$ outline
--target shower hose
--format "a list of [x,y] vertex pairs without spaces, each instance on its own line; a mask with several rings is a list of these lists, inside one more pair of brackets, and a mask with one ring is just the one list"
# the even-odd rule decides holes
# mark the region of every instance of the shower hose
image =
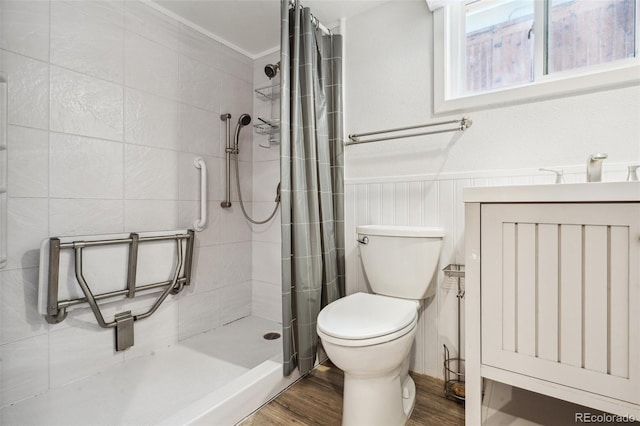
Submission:
[[250,222],[257,225],[264,224],[270,221],[275,215],[278,209],[280,202],[280,184],[279,182],[276,191],[275,206],[271,214],[266,219],[261,221],[255,220],[249,216],[245,209],[245,208],[241,191],[240,179],[239,170],[239,163],[238,159],[239,155],[236,153],[235,157],[236,181],[239,200],[241,210],[245,218]]

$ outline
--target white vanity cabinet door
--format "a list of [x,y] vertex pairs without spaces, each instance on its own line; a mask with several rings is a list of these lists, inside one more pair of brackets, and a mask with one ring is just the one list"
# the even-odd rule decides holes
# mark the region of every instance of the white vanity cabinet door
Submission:
[[525,204],[481,204],[481,276],[482,364],[635,404],[640,404],[640,282],[640,203],[613,203]]

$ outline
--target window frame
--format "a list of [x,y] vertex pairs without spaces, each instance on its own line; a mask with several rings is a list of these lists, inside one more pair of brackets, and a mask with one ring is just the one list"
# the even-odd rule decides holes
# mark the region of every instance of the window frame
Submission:
[[465,36],[465,25],[464,2],[456,2],[434,11],[433,16],[434,70],[434,114],[440,114],[487,109],[503,106],[522,104],[544,100],[625,87],[640,85],[640,59],[639,55],[640,37],[640,2],[636,0],[636,30],[635,57],[587,67],[557,72],[545,76],[545,61],[547,9],[548,1],[534,0],[534,80],[528,83],[453,98],[452,93],[458,93],[458,84],[464,81],[465,68],[454,64],[463,64],[464,49],[460,39]]

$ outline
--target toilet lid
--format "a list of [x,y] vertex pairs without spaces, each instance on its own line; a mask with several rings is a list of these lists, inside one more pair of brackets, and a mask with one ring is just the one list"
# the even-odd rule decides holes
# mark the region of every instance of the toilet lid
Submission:
[[414,320],[417,314],[417,305],[415,301],[365,293],[356,293],[340,299],[326,306],[320,313],[317,320],[318,329],[327,334],[337,338],[353,340],[366,339],[382,336],[396,332],[410,325]]

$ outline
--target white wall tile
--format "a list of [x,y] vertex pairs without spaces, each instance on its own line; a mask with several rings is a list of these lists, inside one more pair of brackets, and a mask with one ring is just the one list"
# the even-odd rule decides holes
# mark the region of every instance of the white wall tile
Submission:
[[26,268],[38,266],[39,260],[40,241],[48,237],[48,200],[35,198],[9,198],[8,202],[7,217],[7,251],[8,257],[6,269]]
[[[197,201],[178,201],[178,229],[185,229],[192,228],[194,221],[199,218],[200,212],[200,203]],[[198,237],[199,239],[203,232],[198,232],[196,240],[196,244],[199,245]],[[208,230],[209,226],[205,229]]]
[[193,161],[197,158],[203,158],[207,167],[207,171],[209,175],[213,173],[217,174],[217,163],[214,163],[213,158],[209,157],[204,157],[194,154],[180,152],[178,155],[178,170],[179,200],[185,200],[200,201],[200,169],[196,168]]
[[162,45],[126,31],[125,36],[125,55],[124,59],[125,85],[146,91],[156,95],[162,96],[172,99],[177,99],[178,87],[178,56],[176,52]]
[[141,2],[136,0],[126,0],[125,26],[127,31],[130,31],[161,44],[172,49],[178,49],[179,43],[178,22],[164,14]]
[[7,132],[8,144],[8,183],[7,187],[9,196],[16,197],[48,197],[49,147],[49,132],[16,126],[8,126]]
[[2,63],[3,71],[7,74],[8,88],[8,106],[7,116],[8,124],[12,124],[43,129],[48,129],[49,125],[49,64],[5,51],[0,51],[0,63]]
[[123,90],[119,85],[53,66],[51,70],[51,130],[61,132],[121,141],[123,137]]
[[1,346],[2,363],[0,364],[2,380],[0,384],[0,404],[4,406],[36,394],[45,391],[49,385],[48,370],[48,335],[44,335],[19,341]]
[[124,119],[124,138],[125,142],[160,148],[178,150],[178,102],[130,88],[125,88]]
[[253,64],[251,59],[225,46],[222,46],[222,70],[227,74],[235,76],[247,82],[252,84],[253,78]]
[[47,62],[49,58],[49,12],[50,6],[48,1],[3,0],[0,4],[0,48],[8,50]]
[[278,322],[282,322],[282,294],[280,285],[275,285],[258,281],[253,281],[252,286],[252,314],[259,317]]
[[224,250],[223,246],[218,245],[206,246],[201,245],[196,253],[196,259],[194,271],[194,281],[191,286],[192,292],[200,293],[207,292],[220,287],[220,279],[221,273],[220,269],[221,261],[221,254]]
[[122,197],[123,169],[123,147],[122,143],[56,133],[50,133],[50,196],[56,198],[89,198],[114,199]]
[[219,303],[219,293],[215,290],[191,295],[180,296],[179,304],[179,338],[181,340],[217,327],[221,325],[221,321]]
[[[207,218],[207,223],[204,231],[197,231],[197,243],[201,246],[208,246],[220,243],[220,212],[222,210],[218,201],[208,201]],[[194,221],[200,218],[200,203],[195,201],[179,201],[179,213],[178,228],[194,228]]]
[[50,211],[50,236],[57,236],[88,235],[94,234],[113,233],[122,232],[124,228],[123,207],[123,202],[119,200],[81,199],[50,199],[49,205]]
[[26,268],[0,272],[0,282],[2,282],[0,301],[0,327],[0,344],[3,344],[47,333],[48,325],[43,317],[37,312],[38,284],[38,268]]
[[178,191],[177,170],[177,152],[132,145],[125,145],[125,167],[124,171],[125,181],[125,199],[145,199],[150,200],[154,199],[177,200]]
[[[249,161],[239,161],[238,163],[239,167],[240,185],[243,200],[248,202],[252,199],[253,189],[253,183],[252,170],[253,164]],[[235,160],[232,156],[231,169],[231,201],[237,202],[239,199],[236,180],[236,165]],[[271,189],[274,199],[275,197],[277,183],[275,183]],[[221,187],[221,192],[220,196],[224,197],[223,187]]]
[[251,315],[252,307],[252,291],[251,282],[246,282],[235,285],[224,287],[219,290],[219,301],[221,321],[223,325],[237,320],[244,317]]
[[267,202],[275,200],[277,186],[280,181],[280,171],[278,165],[272,162],[257,162],[253,164],[253,200],[257,202]]
[[281,282],[281,247],[279,243],[273,243],[254,241],[252,247],[252,277],[254,281],[258,281],[272,283],[276,285]]
[[218,113],[205,110],[184,104],[180,104],[179,111],[179,142],[180,150],[210,156],[219,156],[221,143],[220,134],[222,122]]
[[226,244],[220,254],[220,275],[220,287],[241,283],[251,279],[251,265],[252,259],[251,246],[251,242],[242,242],[240,243],[232,243]]
[[232,114],[234,124],[238,117],[243,113],[251,113],[253,109],[254,94],[251,80],[246,80],[235,74],[231,73],[222,73],[221,100],[221,105],[220,112],[223,113],[227,112]]
[[222,46],[219,42],[204,35],[183,24],[179,24],[180,40],[180,46],[179,50],[185,55],[191,58],[205,63],[214,68],[221,69],[222,65]]
[[122,83],[123,77],[123,39],[124,1],[92,1],[88,2],[66,1],[53,1],[51,5],[51,63],[99,78],[115,82]]
[[[259,241],[276,243],[280,244],[281,240],[281,231],[280,208],[279,205],[274,218],[265,224],[259,225],[251,225],[253,234],[252,239],[254,241]],[[277,204],[273,201],[269,202],[253,202],[251,210],[253,218],[262,221],[269,217],[272,213]]]
[[125,200],[124,206],[125,232],[155,231],[176,229],[178,222],[178,206],[177,201],[153,200]]
[[[239,202],[234,202],[230,208],[220,209],[219,213],[220,227],[220,243],[230,243],[247,241],[251,241],[251,228],[249,223],[242,214],[241,207]],[[251,213],[250,206],[250,202],[245,205],[247,206],[249,215]]]
[[[208,167],[208,199],[211,201],[222,201],[225,196],[226,178],[226,160],[221,158],[211,157],[206,156],[204,157]],[[233,193],[233,185],[231,188]],[[234,181],[230,182],[233,184]]]
[[[124,360],[123,352],[115,352],[113,329],[102,329],[95,323],[84,327],[76,326],[49,332],[50,365],[50,387],[57,387],[104,371],[110,366],[120,363]],[[68,317],[66,321],[71,321]]]
[[221,97],[221,74],[219,70],[206,64],[188,57],[181,55],[179,61],[179,98],[182,102],[219,114]]

